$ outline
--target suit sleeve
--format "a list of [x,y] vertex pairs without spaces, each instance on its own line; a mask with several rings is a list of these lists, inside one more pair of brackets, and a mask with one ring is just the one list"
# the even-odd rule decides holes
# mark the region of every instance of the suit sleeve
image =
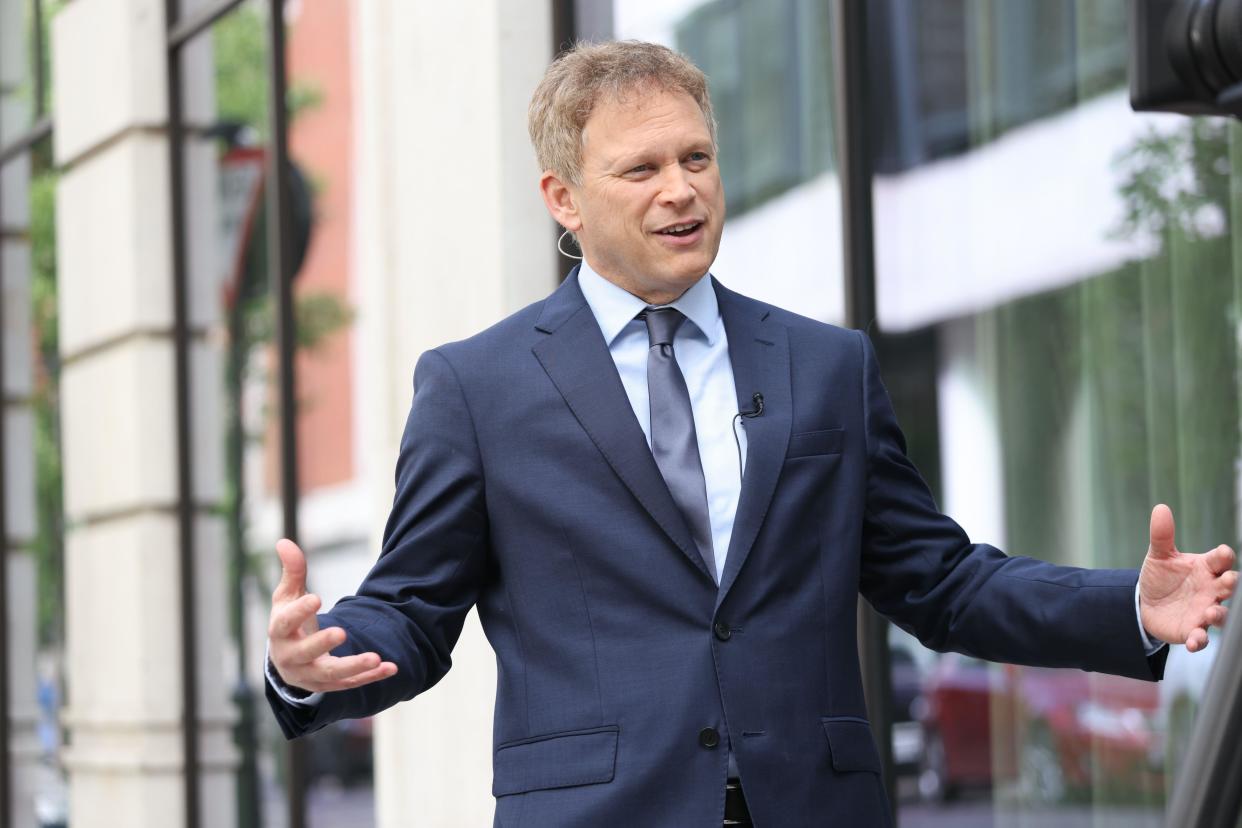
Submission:
[[369,716],[432,687],[449,670],[452,650],[460,634],[466,614],[476,601],[488,561],[488,532],[481,461],[471,413],[453,366],[437,351],[429,351],[420,359],[415,372],[413,401],[402,438],[396,472],[396,489],[379,559],[355,594],[341,600],[332,610],[319,616],[320,627],[341,626],[348,637],[332,654],[343,655],[372,651],[397,664],[398,672],[390,678],[351,690],[326,693],[316,706],[289,704],[267,683],[266,696],[287,739],[317,730],[339,719]]
[[972,543],[960,526],[939,511],[924,481],[907,457],[905,443],[880,376],[876,358],[868,337],[860,333],[867,463],[860,590],[874,607],[934,650],[955,651],[993,661],[1053,667],[1071,667],[1150,680],[1162,677],[1167,647],[1148,658],[1135,617],[1134,592],[1139,571],[1130,569],[1096,570],[1059,566],[1029,557],[1007,556],[994,546]]

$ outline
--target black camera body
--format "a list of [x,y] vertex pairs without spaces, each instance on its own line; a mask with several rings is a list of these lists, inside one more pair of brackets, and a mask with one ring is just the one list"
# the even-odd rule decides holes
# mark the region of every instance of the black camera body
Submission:
[[1138,111],[1163,111],[1194,115],[1229,115],[1242,118],[1242,0],[1130,0],[1130,87],[1132,108]]

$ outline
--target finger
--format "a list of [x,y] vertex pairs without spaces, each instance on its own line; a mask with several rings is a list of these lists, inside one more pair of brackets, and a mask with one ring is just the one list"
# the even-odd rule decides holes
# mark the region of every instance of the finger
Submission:
[[1172,557],[1176,554],[1175,539],[1175,528],[1172,513],[1168,506],[1164,504],[1158,504],[1152,511],[1150,523],[1150,541],[1149,554],[1155,557]]
[[273,603],[282,603],[296,599],[305,594],[307,568],[304,554],[297,544],[288,539],[281,539],[276,544],[276,550],[282,566],[281,578],[273,594]]
[[378,667],[362,672],[338,682],[340,686],[332,689],[348,689],[358,687],[384,679],[396,674],[398,670],[396,664],[392,662],[382,662]]
[[309,674],[316,685],[324,689],[337,689],[343,685],[341,683],[380,666],[383,661],[377,653],[370,652],[350,656],[336,657],[329,655],[322,656],[309,666]]
[[1205,613],[1204,626],[1223,626],[1228,614],[1227,608],[1218,604],[1209,607]]
[[1199,628],[1192,630],[1185,643],[1186,649],[1190,652],[1197,652],[1203,650],[1208,644],[1208,637],[1205,629]]
[[1234,551],[1228,546],[1223,544],[1207,553],[1205,557],[1209,567],[1213,574],[1219,575],[1230,570],[1234,567],[1236,557]]
[[287,650],[284,656],[287,662],[303,664],[309,664],[346,641],[346,633],[341,627],[331,627],[319,631],[298,642]]
[[1239,572],[1236,570],[1227,570],[1216,579],[1217,589],[1217,601],[1227,600],[1234,594],[1239,578]]
[[321,604],[320,598],[314,594],[307,594],[296,600],[286,604],[275,607],[272,612],[268,635],[273,642],[293,637],[296,632],[314,616]]

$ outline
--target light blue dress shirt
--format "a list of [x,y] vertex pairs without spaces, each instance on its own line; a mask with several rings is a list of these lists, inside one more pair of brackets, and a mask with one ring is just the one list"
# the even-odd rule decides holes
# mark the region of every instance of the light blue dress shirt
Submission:
[[[705,275],[670,305],[688,318],[675,334],[673,350],[689,391],[699,451],[703,469],[715,557],[717,584],[722,576],[740,493],[746,451],[745,420],[738,418],[738,403],[725,330],[710,275]],[[636,317],[648,304],[600,275],[584,260],[578,274],[580,288],[600,327],[636,417],[650,445],[650,407],[647,374],[649,343],[646,324]]]

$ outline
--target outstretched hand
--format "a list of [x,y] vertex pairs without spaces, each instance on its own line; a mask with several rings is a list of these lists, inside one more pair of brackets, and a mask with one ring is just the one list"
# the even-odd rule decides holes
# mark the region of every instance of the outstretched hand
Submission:
[[1139,586],[1141,623],[1149,634],[1171,644],[1184,643],[1189,652],[1202,651],[1208,644],[1208,627],[1223,625],[1228,609],[1220,604],[1232,596],[1238,581],[1238,572],[1234,570],[1235,554],[1231,548],[1223,544],[1203,554],[1183,553],[1177,550],[1174,540],[1174,523],[1171,510],[1161,503],[1153,509],[1150,525],[1150,545],[1140,573]]
[[377,653],[371,652],[341,657],[331,656],[330,651],[346,640],[346,632],[338,626],[320,630],[316,613],[321,605],[320,597],[306,592],[306,560],[302,551],[292,540],[282,539],[275,546],[282,565],[282,578],[273,593],[269,629],[269,654],[273,665],[285,684],[311,692],[323,692],[355,688],[393,675],[398,671],[395,663],[383,661]]

